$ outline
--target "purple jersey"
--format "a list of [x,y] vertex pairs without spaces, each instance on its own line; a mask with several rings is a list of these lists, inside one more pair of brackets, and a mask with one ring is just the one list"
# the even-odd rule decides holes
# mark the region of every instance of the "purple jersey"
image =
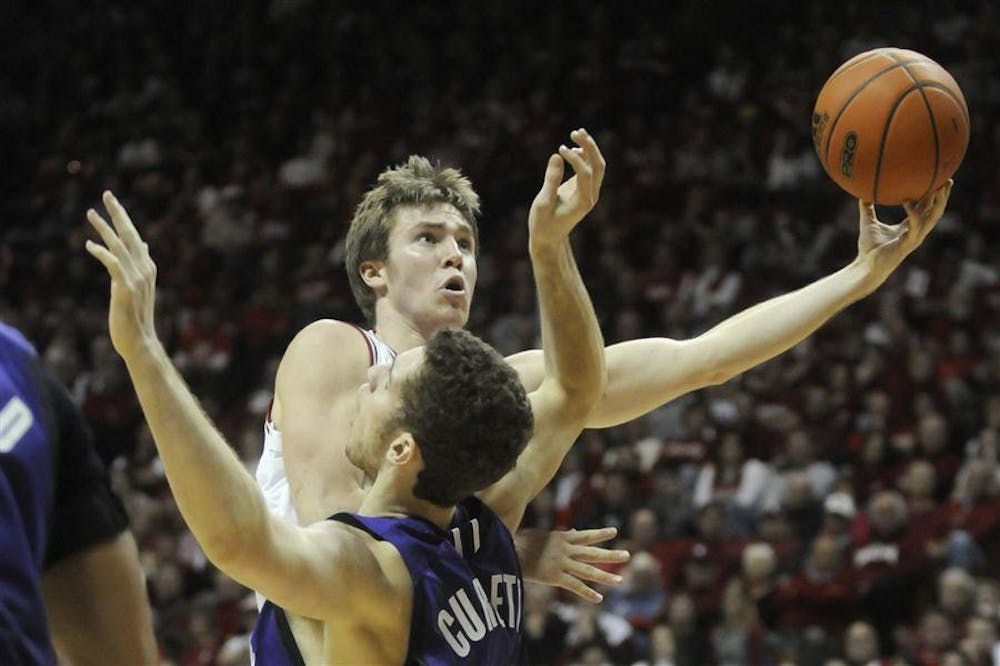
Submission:
[[[521,635],[523,592],[522,574],[509,530],[489,508],[475,497],[459,503],[449,530],[443,530],[421,518],[372,517],[340,512],[331,518],[365,531],[377,539],[387,541],[396,547],[407,566],[413,582],[413,602],[406,664],[429,666],[461,663],[509,665],[527,663],[526,651]],[[289,666],[302,664],[302,658],[294,644],[282,611],[268,602],[261,612],[251,639],[256,666]]]
[[0,663],[7,665],[32,664],[54,664],[56,660],[50,642],[40,586],[53,493],[52,412],[46,400],[35,351],[19,333],[8,326],[0,324],[0,545]]

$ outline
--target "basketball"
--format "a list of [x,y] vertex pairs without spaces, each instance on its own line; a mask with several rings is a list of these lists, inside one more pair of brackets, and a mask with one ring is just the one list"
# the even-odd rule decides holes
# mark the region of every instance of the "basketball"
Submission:
[[957,170],[965,154],[970,134],[969,113],[963,93],[953,77],[935,61],[915,51],[896,48],[878,48],[857,55],[840,66],[823,85],[816,101],[812,118],[812,136],[815,149],[826,172],[841,188],[859,199],[885,205],[899,205],[904,201],[920,199],[945,183]]

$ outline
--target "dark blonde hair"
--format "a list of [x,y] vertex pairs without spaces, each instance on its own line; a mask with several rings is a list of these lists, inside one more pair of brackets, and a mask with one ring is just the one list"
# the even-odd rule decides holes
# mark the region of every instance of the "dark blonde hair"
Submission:
[[456,169],[433,165],[426,157],[411,155],[406,163],[385,170],[379,175],[376,186],[366,193],[356,210],[346,237],[345,263],[352,292],[369,325],[375,326],[375,295],[361,278],[359,270],[363,261],[385,261],[388,256],[388,243],[395,208],[402,205],[427,205],[445,203],[453,205],[470,225],[478,248],[478,231],[476,217],[479,213],[479,198],[468,179]]

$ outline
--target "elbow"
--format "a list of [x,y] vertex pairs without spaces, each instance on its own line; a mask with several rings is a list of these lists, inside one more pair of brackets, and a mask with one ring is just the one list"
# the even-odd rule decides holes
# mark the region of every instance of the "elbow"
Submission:
[[566,406],[570,414],[585,420],[601,403],[605,396],[607,385],[607,374],[603,372],[588,381],[564,388]]
[[206,557],[214,566],[232,577],[235,571],[239,569],[242,560],[249,551],[249,544],[245,544],[243,539],[237,534],[228,531],[225,533],[215,534],[198,540],[201,547]]

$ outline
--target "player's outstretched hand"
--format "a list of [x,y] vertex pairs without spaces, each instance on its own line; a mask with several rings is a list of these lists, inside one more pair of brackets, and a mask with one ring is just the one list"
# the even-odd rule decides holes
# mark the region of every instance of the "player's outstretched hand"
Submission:
[[897,268],[904,259],[920,245],[943,215],[951,192],[953,181],[949,181],[920,201],[903,203],[908,217],[897,225],[885,224],[877,220],[874,203],[859,201],[860,219],[860,229],[858,241],[858,260],[868,267],[872,289],[877,287]]
[[[605,161],[595,141],[583,128],[574,131],[569,135],[578,147],[560,146],[558,153],[550,156],[546,169],[542,187],[532,203],[529,215],[529,230],[532,244],[560,243],[597,203],[605,172]],[[573,168],[574,176],[563,183],[564,169],[566,162]]]
[[154,314],[156,267],[150,256],[147,244],[142,240],[124,208],[110,191],[105,191],[102,200],[111,219],[112,225],[93,209],[87,210],[87,218],[100,237],[103,244],[90,240],[86,241],[86,250],[105,266],[111,278],[111,294],[109,310],[109,331],[114,348],[127,361],[142,350],[143,346],[155,341]]
[[536,529],[522,529],[518,531],[516,540],[519,557],[524,567],[525,579],[565,589],[592,603],[599,603],[603,596],[589,586],[587,582],[607,586],[618,585],[621,581],[621,577],[595,566],[601,564],[619,564],[629,561],[629,551],[604,548],[595,545],[609,540],[617,536],[617,528],[610,527],[597,529],[558,531],[551,531]]

